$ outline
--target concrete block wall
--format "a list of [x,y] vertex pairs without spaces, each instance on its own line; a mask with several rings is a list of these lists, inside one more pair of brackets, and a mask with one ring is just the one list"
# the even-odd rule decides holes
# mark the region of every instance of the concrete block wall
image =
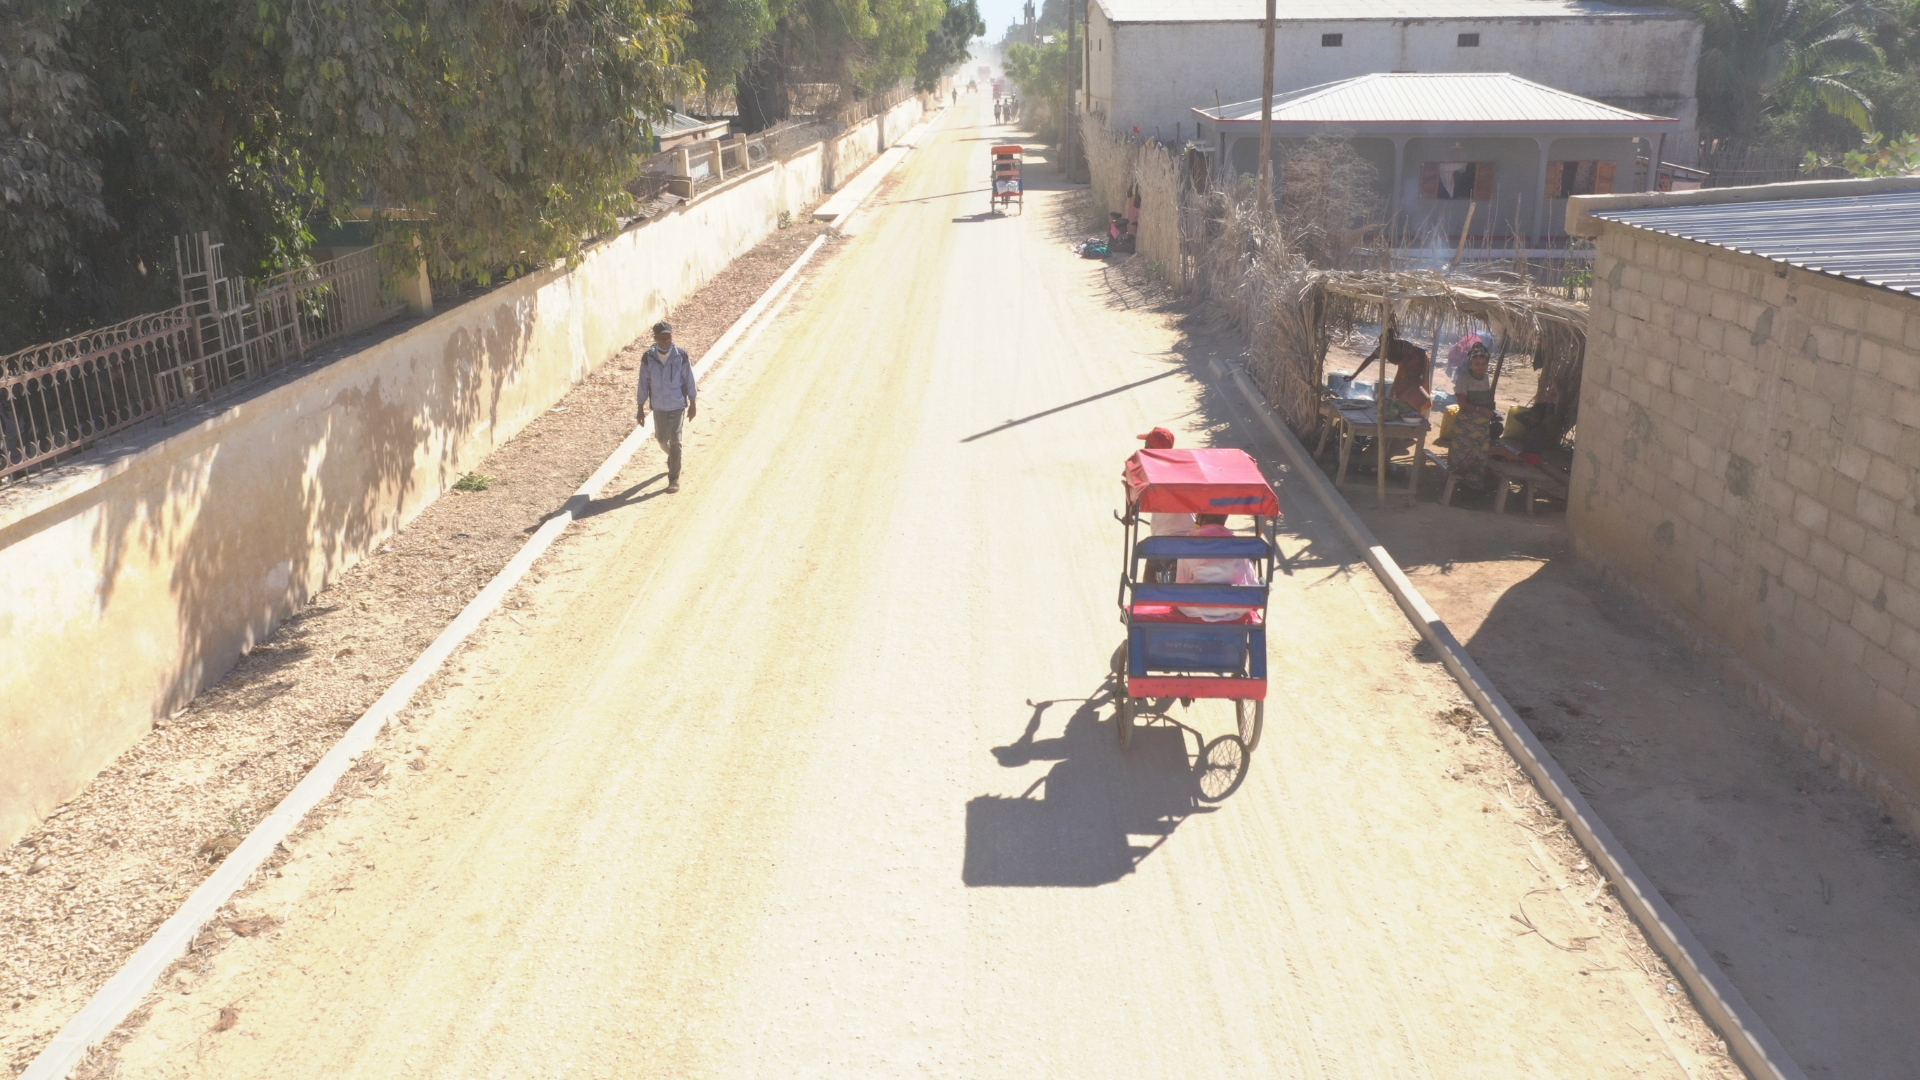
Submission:
[[421,511],[462,475],[775,227],[782,213],[801,214],[821,197],[823,154],[816,148],[732,178],[693,201],[586,251],[567,265],[529,275],[351,354],[157,428],[140,428],[69,466],[0,492],[0,842],[11,844],[150,728],[228,671],[239,655]]
[[1803,739],[1888,804],[1912,805],[1920,785],[1920,308],[1920,299],[1662,235],[1598,221],[1596,273],[1569,514],[1578,545],[1728,648],[1751,671],[1804,708]]

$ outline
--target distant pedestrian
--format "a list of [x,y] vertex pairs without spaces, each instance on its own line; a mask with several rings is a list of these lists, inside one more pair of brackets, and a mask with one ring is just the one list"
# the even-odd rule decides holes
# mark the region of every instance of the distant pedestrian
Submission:
[[653,326],[654,345],[642,354],[637,392],[637,423],[645,424],[649,405],[654,408],[655,439],[667,456],[668,484],[666,493],[677,493],[682,462],[682,423],[697,416],[697,387],[688,352],[673,343],[671,324],[662,320]]

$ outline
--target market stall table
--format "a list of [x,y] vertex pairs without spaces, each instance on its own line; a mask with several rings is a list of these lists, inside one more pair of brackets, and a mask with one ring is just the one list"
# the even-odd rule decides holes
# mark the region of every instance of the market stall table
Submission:
[[1335,479],[1336,485],[1344,483],[1351,457],[1353,443],[1356,437],[1376,437],[1380,457],[1377,463],[1379,489],[1384,496],[1387,445],[1392,441],[1404,441],[1413,445],[1413,466],[1407,491],[1410,495],[1417,492],[1422,458],[1430,425],[1424,417],[1416,415],[1394,421],[1382,422],[1373,401],[1329,398],[1322,401],[1321,414],[1326,422],[1316,453],[1324,452],[1328,436],[1337,431],[1339,438],[1339,463]]

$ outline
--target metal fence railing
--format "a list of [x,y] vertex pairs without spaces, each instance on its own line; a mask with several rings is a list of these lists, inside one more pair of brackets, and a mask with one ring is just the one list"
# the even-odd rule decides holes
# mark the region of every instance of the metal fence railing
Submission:
[[826,117],[795,118],[768,129],[759,134],[772,158],[784,159],[806,148],[825,141],[839,134],[846,127],[842,122]]
[[132,425],[195,402],[211,400],[269,374],[327,344],[392,317],[404,306],[383,287],[378,255],[372,248],[268,278],[256,288],[224,272],[221,247],[203,233],[176,241],[181,305],[66,339],[0,356],[0,486],[19,480]]

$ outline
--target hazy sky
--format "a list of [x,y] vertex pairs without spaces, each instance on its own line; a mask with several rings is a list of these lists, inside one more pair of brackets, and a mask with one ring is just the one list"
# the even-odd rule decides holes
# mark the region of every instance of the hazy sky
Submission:
[[[998,41],[1009,24],[1021,16],[1024,0],[977,0],[979,10],[983,21],[987,29],[987,38],[991,41]],[[1036,9],[1040,6],[1036,0]]]

